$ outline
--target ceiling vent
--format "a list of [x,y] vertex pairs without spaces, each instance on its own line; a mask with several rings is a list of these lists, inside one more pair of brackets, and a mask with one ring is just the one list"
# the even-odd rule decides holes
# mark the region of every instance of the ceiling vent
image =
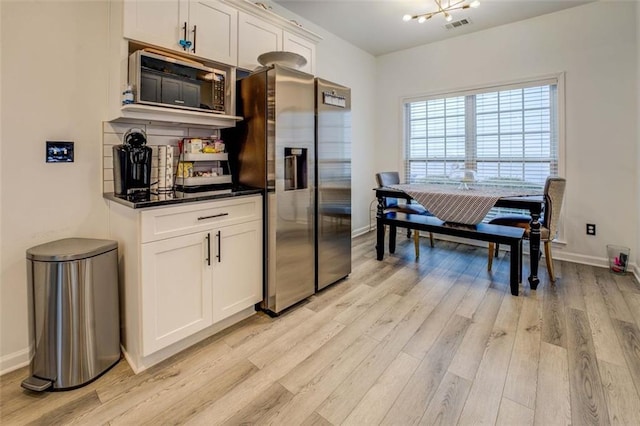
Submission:
[[471,24],[471,20],[468,18],[464,18],[457,21],[451,22],[446,24],[445,27],[450,30],[453,29],[461,27],[465,25]]

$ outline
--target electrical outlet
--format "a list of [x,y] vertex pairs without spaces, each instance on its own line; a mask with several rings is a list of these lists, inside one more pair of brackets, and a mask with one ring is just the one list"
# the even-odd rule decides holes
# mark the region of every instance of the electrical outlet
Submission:
[[586,224],[586,234],[589,235],[595,236],[596,234],[596,225],[594,224]]

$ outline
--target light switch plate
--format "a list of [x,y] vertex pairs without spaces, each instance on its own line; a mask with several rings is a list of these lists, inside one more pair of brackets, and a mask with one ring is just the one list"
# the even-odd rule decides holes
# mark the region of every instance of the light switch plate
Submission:
[[70,162],[74,162],[74,142],[60,141],[46,141],[46,162],[49,163]]

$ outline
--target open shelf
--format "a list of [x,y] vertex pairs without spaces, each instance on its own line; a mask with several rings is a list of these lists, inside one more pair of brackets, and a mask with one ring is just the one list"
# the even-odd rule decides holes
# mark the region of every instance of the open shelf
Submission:
[[231,175],[222,175],[220,176],[205,176],[188,177],[184,178],[180,177],[176,177],[175,180],[176,185],[185,186],[197,186],[218,184],[227,183],[231,183]]
[[228,161],[228,153],[183,153],[182,156],[184,161]]
[[119,116],[112,120],[116,122],[124,120],[137,120],[149,123],[169,124],[176,126],[202,127],[213,128],[225,128],[234,127],[237,121],[241,121],[243,117],[225,115],[221,114],[174,108],[161,107],[141,104],[129,104],[121,106]]

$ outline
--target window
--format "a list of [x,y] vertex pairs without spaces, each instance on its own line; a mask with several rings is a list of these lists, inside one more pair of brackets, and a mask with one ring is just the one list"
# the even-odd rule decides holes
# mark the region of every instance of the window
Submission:
[[409,100],[405,102],[405,180],[410,183],[444,180],[455,170],[466,169],[474,170],[478,180],[488,184],[516,186],[543,186],[547,175],[558,175],[558,87],[557,78],[550,80],[538,81],[464,93]]

